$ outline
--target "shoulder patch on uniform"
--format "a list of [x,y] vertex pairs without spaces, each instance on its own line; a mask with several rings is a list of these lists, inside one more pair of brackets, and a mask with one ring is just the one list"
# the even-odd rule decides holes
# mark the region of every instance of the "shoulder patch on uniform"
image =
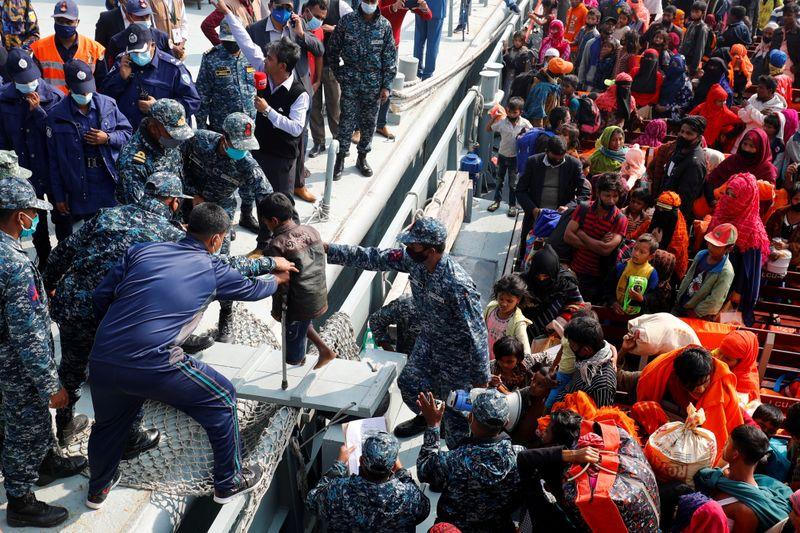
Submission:
[[35,283],[31,282],[29,286],[27,291],[29,299],[32,303],[40,303],[40,295],[37,287]]
[[53,137],[52,136],[52,130],[50,126],[47,126],[45,132],[46,130],[46,136],[49,138]]
[[146,160],[146,156],[145,152],[141,151],[138,151],[132,158],[135,163],[143,164]]
[[191,78],[189,74],[187,73],[185,73],[181,75],[181,79],[184,83],[189,84],[191,84]]
[[403,250],[399,249],[394,249],[389,251],[388,255],[388,259],[393,262],[396,262],[402,260],[403,256]]

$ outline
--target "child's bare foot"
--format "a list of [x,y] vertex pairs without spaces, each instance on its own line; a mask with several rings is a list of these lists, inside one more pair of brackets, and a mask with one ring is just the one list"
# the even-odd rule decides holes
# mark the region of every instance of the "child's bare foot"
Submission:
[[324,348],[319,350],[319,356],[318,361],[314,368],[314,370],[318,369],[324,366],[333,360],[337,358],[337,354],[332,350],[328,348]]

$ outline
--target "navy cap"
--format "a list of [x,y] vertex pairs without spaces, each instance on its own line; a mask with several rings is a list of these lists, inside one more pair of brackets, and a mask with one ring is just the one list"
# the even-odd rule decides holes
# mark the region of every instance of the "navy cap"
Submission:
[[37,65],[28,52],[20,48],[13,48],[9,51],[6,66],[6,70],[10,78],[16,83],[29,83],[42,77],[41,73]]
[[73,0],[58,0],[55,5],[54,9],[53,18],[64,18],[73,21],[79,19],[79,12],[77,3]]
[[36,197],[35,190],[28,180],[21,177],[5,177],[0,179],[0,209],[8,209],[12,210],[32,208],[42,210],[52,210],[53,206],[49,203]]
[[399,443],[395,437],[386,432],[381,431],[370,434],[364,441],[362,447],[362,463],[365,468],[371,472],[377,474],[387,474],[391,472],[396,461],[399,450]]
[[149,0],[127,0],[125,3],[125,12],[130,15],[141,16],[152,15],[152,9],[148,1]]
[[168,171],[161,171],[153,173],[149,176],[145,185],[145,193],[151,196],[158,197],[171,197],[187,199],[192,199],[192,197],[184,194],[181,180],[178,175]]
[[129,35],[128,33],[126,52],[142,52],[148,49],[150,43],[154,41],[154,37],[150,29],[141,27],[137,24],[132,24],[129,28]]
[[422,244],[430,246],[437,246],[445,243],[447,236],[446,228],[438,219],[423,216],[416,219],[408,230],[402,233],[398,237],[398,241],[404,244]]
[[96,86],[91,67],[81,60],[74,59],[66,64],[64,68],[66,84],[70,91],[77,94],[86,94],[96,92]]
[[507,421],[509,414],[508,402],[505,395],[494,389],[487,389],[479,394],[472,403],[472,414],[478,422],[487,427],[495,429],[501,429]]

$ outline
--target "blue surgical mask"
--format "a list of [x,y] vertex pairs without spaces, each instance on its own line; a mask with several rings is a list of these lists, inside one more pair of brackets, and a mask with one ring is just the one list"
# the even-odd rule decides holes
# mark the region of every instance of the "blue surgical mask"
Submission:
[[148,50],[143,52],[134,52],[130,53],[130,58],[136,65],[140,66],[144,66],[150,63],[152,59]]
[[36,229],[39,222],[39,218],[38,214],[33,218],[29,217],[26,213],[22,213],[25,217],[31,220],[31,224],[30,228],[23,228],[19,237],[24,238],[31,237],[34,233]]
[[280,24],[285,25],[289,20],[291,16],[292,12],[284,7],[277,7],[271,14],[274,20]]
[[323,25],[323,21],[315,17],[312,17],[306,24],[308,30],[313,31],[320,28]]
[[226,147],[225,150],[228,156],[233,160],[237,161],[242,159],[246,156],[247,152],[246,150],[242,150],[231,147]]
[[39,81],[38,79],[28,83],[15,83],[15,86],[18,91],[23,94],[28,94],[34,92],[38,87]]
[[68,25],[60,24],[55,23],[54,26],[54,31],[57,38],[64,39],[69,39],[75,36],[77,32],[77,27]]
[[368,15],[372,15],[376,11],[377,7],[377,3],[372,4],[362,1],[360,4],[361,8],[364,13]]
[[93,93],[90,92],[86,94],[72,93],[71,94],[72,99],[79,105],[83,106],[84,105],[88,105],[92,99]]
[[138,25],[138,26],[146,29],[150,29],[152,26],[151,20],[147,19],[148,20],[138,21],[134,21],[133,24]]

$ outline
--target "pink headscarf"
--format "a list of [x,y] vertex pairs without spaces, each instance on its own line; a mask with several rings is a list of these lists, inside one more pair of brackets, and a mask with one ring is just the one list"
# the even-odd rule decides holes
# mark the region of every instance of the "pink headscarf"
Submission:
[[799,118],[798,111],[794,109],[783,109],[782,113],[785,119],[784,130],[784,135],[783,137],[784,143],[787,143],[792,136],[798,129],[800,122]]
[[663,119],[654,119],[648,123],[642,135],[640,135],[637,142],[641,145],[655,148],[662,145],[667,132],[667,122]]
[[570,42],[564,39],[564,25],[560,20],[556,19],[550,22],[548,36],[543,39],[540,46],[540,50],[539,61],[543,63],[545,51],[550,48],[554,48],[559,51],[560,57],[565,60],[568,60],[570,56]]
[[727,190],[720,198],[714,211],[712,220],[709,228],[714,228],[723,223],[731,223],[736,227],[738,235],[735,247],[743,253],[750,249],[761,249],[762,264],[767,261],[769,254],[769,240],[762,220],[759,213],[759,193],[756,179],[751,173],[740,173],[732,176],[727,182]]

